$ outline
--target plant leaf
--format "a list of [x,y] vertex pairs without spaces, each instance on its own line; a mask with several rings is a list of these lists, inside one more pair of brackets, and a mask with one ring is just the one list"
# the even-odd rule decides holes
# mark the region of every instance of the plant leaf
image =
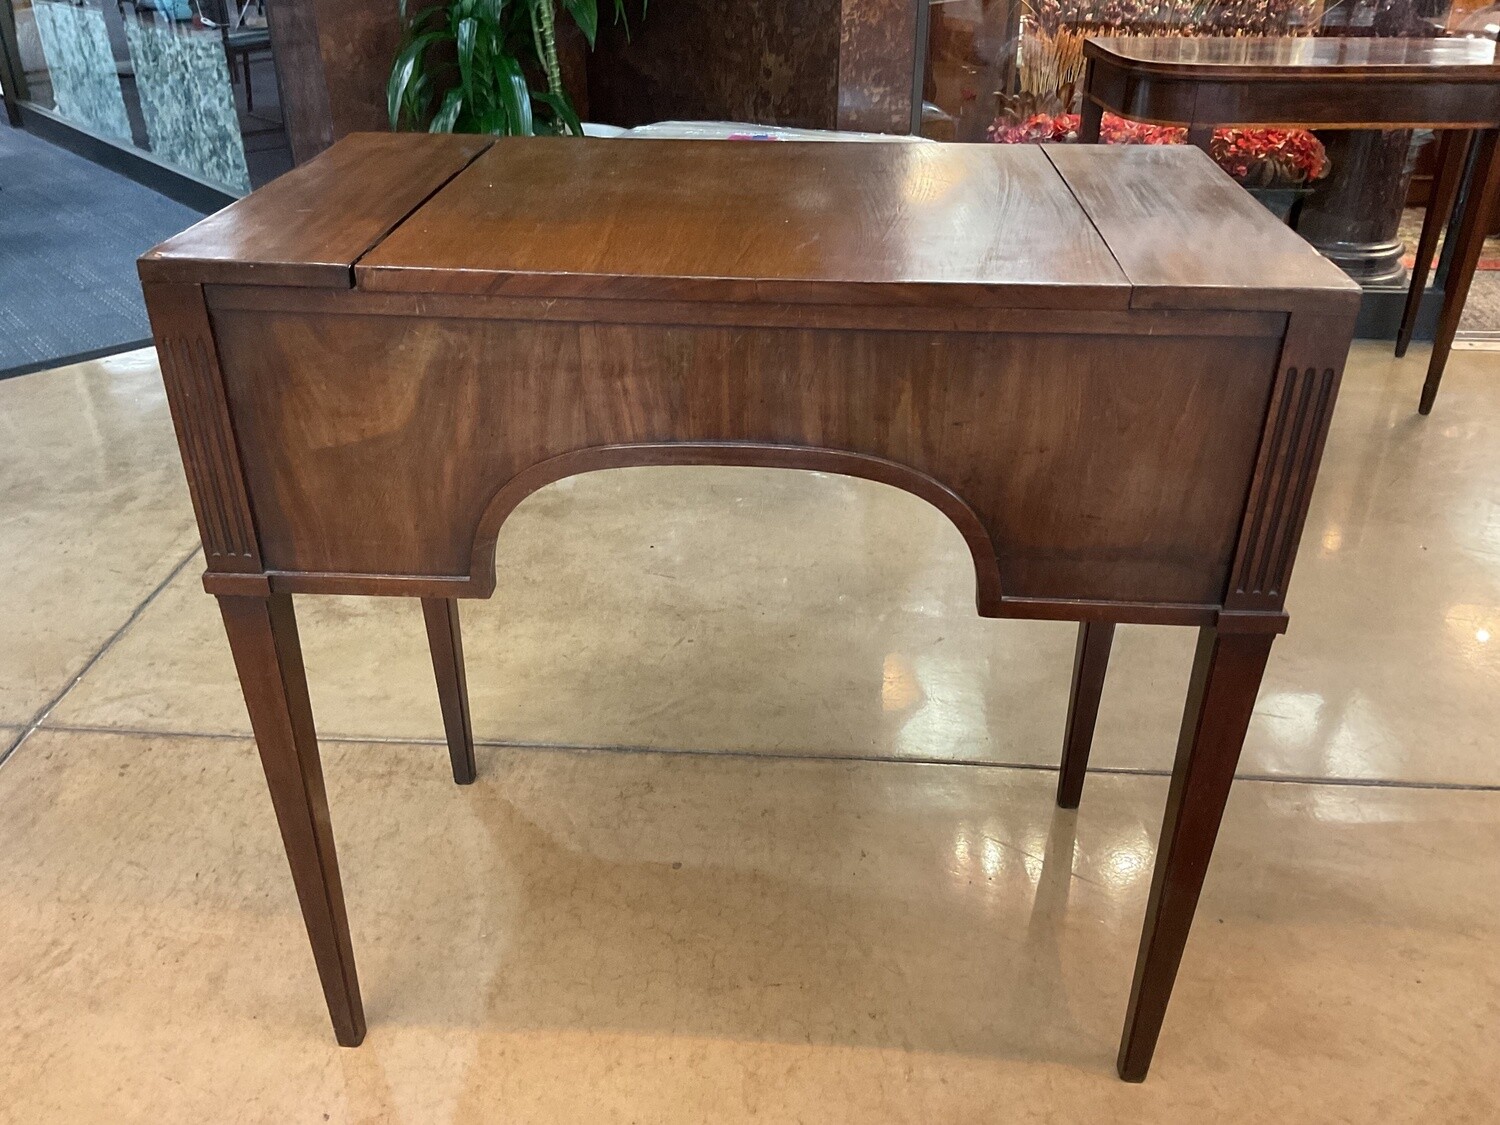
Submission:
[[459,114],[463,107],[463,93],[461,89],[455,88],[449,90],[443,101],[442,105],[434,116],[429,127],[429,132],[436,133],[450,133],[454,131],[454,126]]
[[455,29],[455,38],[460,75],[460,86],[471,98],[474,91],[474,59],[479,23],[475,18],[469,17],[459,21]]
[[509,119],[507,132],[513,135],[534,136],[534,124],[530,101],[531,94],[519,61],[513,55],[501,54],[495,60],[500,79],[499,88],[500,99],[506,110]]
[[582,125],[574,108],[566,96],[540,92],[533,95],[536,100],[545,104],[552,108],[565,127],[567,131],[576,136],[584,136]]
[[[591,50],[595,45],[598,21],[597,0],[564,0],[564,4],[575,22],[583,33]],[[619,4],[617,0],[616,8],[618,19]]]
[[444,32],[431,31],[416,36],[402,46],[393,65],[387,88],[387,107],[393,131],[400,128],[402,108],[413,108],[408,96],[410,87],[415,77],[419,77],[422,69],[424,52],[431,44],[444,37]]

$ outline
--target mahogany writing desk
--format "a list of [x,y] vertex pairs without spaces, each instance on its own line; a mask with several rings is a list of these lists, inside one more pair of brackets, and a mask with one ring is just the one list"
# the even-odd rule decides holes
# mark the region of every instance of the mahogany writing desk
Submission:
[[1077,806],[1115,623],[1193,625],[1200,635],[1119,1061],[1122,1077],[1145,1077],[1272,640],[1287,624],[1282,605],[1358,304],[1358,288],[1255,203],[1197,150],[531,139],[358,135],[151,252],[139,264],[206,556],[205,588],[218,597],[338,1041],[358,1045],[365,1029],[291,594],[397,594],[422,598],[456,781],[475,776],[455,599],[492,593],[498,528],[528,493],[571,474],[625,465],[749,465],[842,472],[906,489],[933,504],[959,528],[972,554],[980,615],[1081,621],[1058,803]]
[[1451,240],[1452,249],[1443,283],[1443,300],[1418,411],[1425,415],[1432,409],[1500,190],[1500,73],[1494,41],[1445,37],[1435,39],[1272,37],[1124,37],[1087,38],[1080,140],[1098,143],[1103,111],[1149,122],[1187,125],[1189,142],[1207,150],[1215,126],[1242,125],[1288,126],[1319,129],[1436,129],[1440,139],[1434,197],[1426,212],[1395,350],[1403,356],[1413,335],[1432,256],[1459,187],[1470,136],[1476,137],[1475,170]]

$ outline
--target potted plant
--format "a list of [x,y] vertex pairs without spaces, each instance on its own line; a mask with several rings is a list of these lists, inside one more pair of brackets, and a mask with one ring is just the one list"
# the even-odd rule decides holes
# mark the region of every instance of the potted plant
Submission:
[[[592,50],[597,33],[599,0],[443,0],[410,15],[406,0],[398,0],[404,35],[393,64],[387,88],[388,110],[392,129],[520,135],[582,135],[582,125],[563,84],[557,45],[557,21],[560,9],[576,24]],[[625,20],[625,0],[611,0],[616,22]]]

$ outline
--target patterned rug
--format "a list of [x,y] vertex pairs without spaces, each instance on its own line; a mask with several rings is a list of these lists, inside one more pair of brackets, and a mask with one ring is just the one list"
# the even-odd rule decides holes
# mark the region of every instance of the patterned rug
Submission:
[[137,256],[201,218],[196,212],[104,168],[3,123],[0,118],[0,295],[0,378],[53,367],[69,361],[143,345],[150,335],[135,268]]
[[[1419,241],[1425,210],[1420,208],[1407,208],[1404,212],[1397,236],[1406,244],[1407,252],[1401,262],[1409,270],[1415,261],[1414,250]],[[1492,236],[1487,239],[1477,268],[1481,271],[1500,271],[1500,236]]]

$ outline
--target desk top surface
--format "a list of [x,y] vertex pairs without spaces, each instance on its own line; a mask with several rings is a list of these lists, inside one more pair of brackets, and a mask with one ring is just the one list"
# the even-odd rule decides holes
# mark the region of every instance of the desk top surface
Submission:
[[1332,77],[1391,77],[1491,82],[1500,81],[1500,66],[1496,66],[1496,44],[1490,40],[1461,38],[1411,39],[1362,37],[1206,37],[1090,36],[1085,44],[1085,56],[1112,60],[1138,70],[1185,76],[1224,78],[1286,77],[1320,80]]
[[537,139],[366,134],[346,138],[326,153],[148,253],[140,263],[145,281],[357,288],[366,291],[753,302],[1093,309],[1144,307],[1283,309],[1351,306],[1358,287],[1256,203],[1195,148]]

